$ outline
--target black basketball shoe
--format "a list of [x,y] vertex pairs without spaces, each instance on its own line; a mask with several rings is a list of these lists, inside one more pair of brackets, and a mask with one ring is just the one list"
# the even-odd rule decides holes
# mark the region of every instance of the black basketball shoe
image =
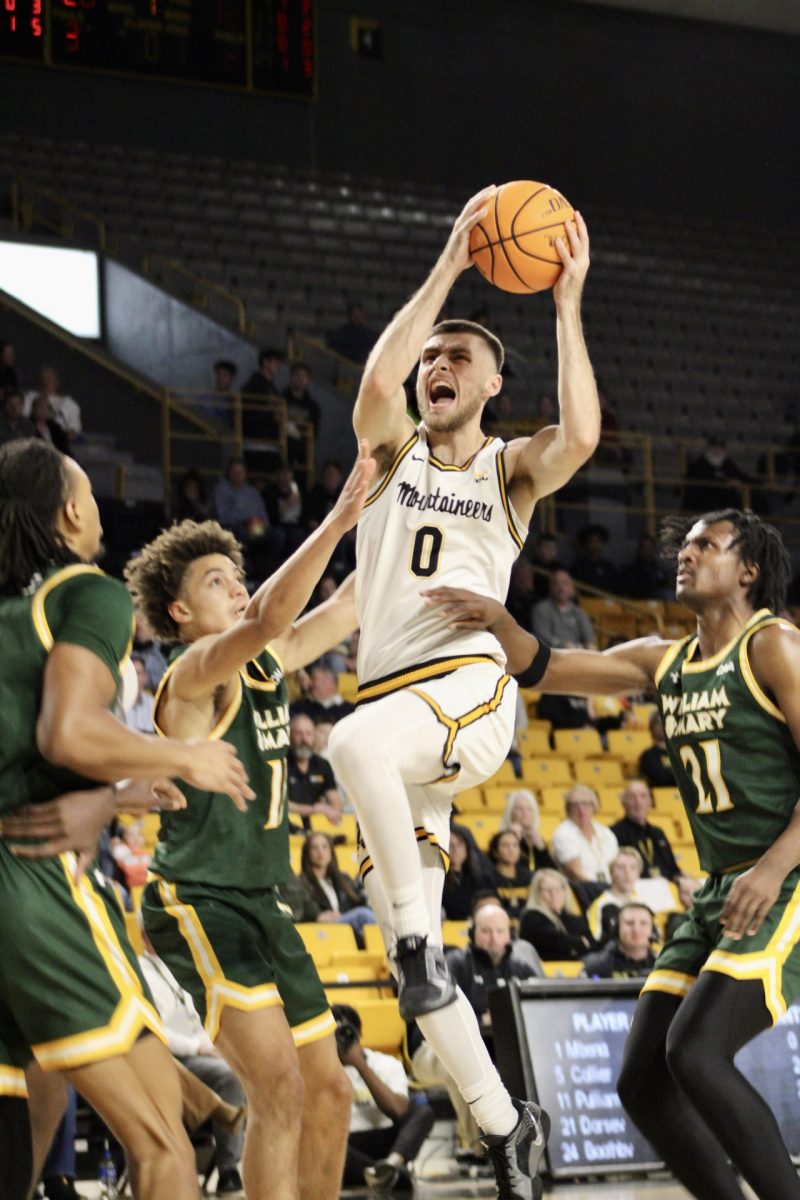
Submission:
[[543,1187],[537,1171],[549,1136],[551,1122],[547,1113],[533,1102],[523,1102],[512,1099],[515,1109],[520,1113],[520,1120],[508,1136],[485,1135],[480,1139],[487,1148],[490,1161],[494,1171],[497,1188],[497,1200],[541,1200]]
[[404,1020],[411,1020],[450,1005],[456,998],[456,986],[450,975],[442,947],[428,947],[426,936],[412,936],[398,939],[397,946],[398,992],[399,1011]]

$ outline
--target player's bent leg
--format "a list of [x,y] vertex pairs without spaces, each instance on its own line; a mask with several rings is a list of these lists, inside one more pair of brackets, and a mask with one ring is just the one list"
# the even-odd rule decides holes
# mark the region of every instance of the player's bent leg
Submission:
[[[57,1072],[45,1072],[33,1061],[25,1070],[28,1099],[27,1103],[31,1149],[32,1179],[28,1185],[32,1194],[34,1182],[39,1179],[44,1161],[67,1106],[67,1086],[62,1076]],[[0,1196],[5,1196],[5,1192],[0,1188]],[[29,1192],[27,1188],[23,1195]]]
[[199,1194],[193,1153],[181,1121],[181,1090],[169,1051],[157,1038],[148,1033],[141,1037],[128,1053],[65,1071],[65,1077],[99,1114],[125,1149],[136,1200],[159,1200],[167,1195],[178,1200],[196,1200]]
[[248,1117],[242,1161],[242,1175],[246,1194],[254,1200],[293,1200],[297,1186],[298,1157],[303,1106],[304,1087],[293,1039],[282,1008],[276,1005],[244,1012],[226,1005],[223,1012],[216,1044],[244,1086],[248,1105]]
[[772,1024],[761,980],[737,980],[715,971],[703,971],[681,1007],[667,1035],[666,1061],[680,1088],[701,1113],[730,1158],[761,1200],[800,1200],[800,1182],[772,1111],[734,1064],[734,1056],[746,1044]]
[[334,1036],[330,1034],[323,1038],[299,1047],[297,1053],[305,1088],[305,1099],[300,1140],[301,1149],[298,1177],[298,1200],[335,1200],[339,1197],[347,1145],[352,1098],[352,1088],[339,1060]]
[[722,1148],[696,1109],[678,1087],[667,1065],[666,1048],[668,1033],[682,1002],[681,997],[663,992],[651,991],[643,995],[637,1005],[631,1030],[627,1040],[617,1090],[623,1105],[637,1127],[650,1142],[673,1173],[697,1200],[742,1200],[741,1188]]

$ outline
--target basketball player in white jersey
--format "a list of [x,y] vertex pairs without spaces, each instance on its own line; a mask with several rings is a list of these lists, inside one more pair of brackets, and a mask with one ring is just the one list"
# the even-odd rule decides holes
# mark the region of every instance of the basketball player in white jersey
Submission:
[[[356,807],[363,842],[361,872],[397,970],[401,1014],[418,1019],[422,1032],[459,1086],[488,1142],[502,1198],[526,1200],[541,1193],[536,1171],[549,1123],[536,1107],[512,1102],[486,1052],[472,1008],[450,979],[441,947],[440,911],[452,796],[489,778],[505,758],[512,739],[516,685],[505,672],[505,656],[498,642],[487,631],[456,632],[421,599],[423,588],[451,584],[504,600],[512,565],[523,543],[536,500],[562,486],[595,451],[600,427],[598,396],[580,322],[580,298],[589,263],[588,231],[579,213],[556,244],[564,267],[554,290],[557,318],[560,424],[507,444],[481,433],[482,408],[502,387],[503,346],[489,331],[469,321],[434,323],[456,279],[469,264],[468,236],[496,192],[493,186],[474,196],[459,215],[443,252],[423,286],[389,324],[367,360],[353,419],[358,438],[368,438],[378,465],[379,479],[366,503],[358,530],[356,599],[360,626],[358,710],[335,725],[328,747],[334,769]],[[419,360],[417,399],[423,422],[416,428],[407,414],[403,383]]]

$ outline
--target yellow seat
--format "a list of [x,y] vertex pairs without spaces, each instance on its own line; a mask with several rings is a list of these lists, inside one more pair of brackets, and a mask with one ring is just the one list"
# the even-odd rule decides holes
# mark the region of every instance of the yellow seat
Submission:
[[638,726],[647,729],[651,718],[658,710],[656,703],[642,703],[632,703],[630,707],[631,716]]
[[117,819],[120,825],[125,826],[138,825],[140,830],[143,844],[148,853],[153,854],[157,843],[161,819],[160,812],[147,812],[140,815],[122,813],[118,815]]
[[296,875],[299,875],[301,871],[301,861],[302,851],[305,840],[303,836],[290,836],[289,842],[290,864],[291,871]]
[[347,672],[343,672],[338,675],[338,687],[339,693],[344,701],[352,703],[355,702],[358,688],[358,681],[355,673]]
[[348,924],[299,922],[296,927],[310,955],[318,967],[325,967],[331,964],[334,952],[349,954],[358,954],[358,949],[353,930]]
[[370,969],[376,974],[382,971],[383,964],[380,954],[371,954],[365,950],[358,949],[345,951],[334,951],[327,966],[332,970],[346,973],[354,969],[359,969],[365,967]]
[[682,813],[684,811],[684,807],[680,792],[677,787],[653,787],[652,794],[655,810],[661,813],[668,813],[676,810]]
[[531,757],[544,756],[551,753],[549,731],[543,728],[537,728],[529,726],[519,734],[518,741],[519,752],[524,757]]
[[455,804],[460,814],[468,812],[479,813],[484,810],[484,801],[483,790],[479,787],[473,787],[458,793],[455,799]]
[[513,784],[517,782],[517,777],[515,774],[512,763],[506,759],[501,765],[497,772],[486,782],[489,784]]
[[125,925],[129,940],[136,954],[141,956],[144,952],[144,947],[142,935],[138,917],[135,912],[126,912],[124,915]]
[[516,791],[526,789],[527,785],[519,779],[515,785],[500,785],[486,786],[482,789],[483,799],[483,811],[486,812],[503,814],[507,805],[509,796]]
[[652,747],[653,743],[649,730],[624,729],[608,730],[607,736],[609,753],[621,759],[623,763],[636,769],[641,755],[644,751]]
[[577,729],[567,729],[555,730],[554,736],[555,751],[574,761],[603,754],[603,747],[598,731],[591,727]]
[[469,942],[469,925],[468,921],[446,920],[442,922],[442,932],[443,944],[449,946],[465,947]]
[[612,759],[587,759],[574,763],[573,768],[576,782],[584,784],[594,789],[617,784],[623,787],[624,781],[620,763]]
[[355,845],[351,844],[335,845],[334,852],[339,869],[352,878],[356,878],[358,874],[358,853]]
[[566,960],[562,961],[546,961],[542,963],[546,977],[551,978],[575,978],[581,975],[584,970],[584,964],[579,960]]
[[668,839],[673,846],[682,846],[694,844],[687,818],[684,813],[676,811],[664,814],[651,811],[648,819],[650,823],[659,827],[664,831]]
[[531,759],[522,761],[523,782],[538,788],[553,785],[564,785],[568,786],[574,781],[569,763],[563,758],[553,757],[546,759]]
[[540,832],[546,843],[550,842],[556,829],[564,818],[563,812],[555,813],[545,812],[540,814],[540,820],[539,824]]
[[356,829],[357,821],[355,815],[351,813],[341,813],[341,821],[338,825],[331,822],[327,816],[321,813],[312,813],[309,818],[312,831],[325,833],[333,837],[345,837],[347,843],[356,844]]
[[[388,997],[383,989],[372,986],[359,986],[359,982],[363,984],[373,983],[381,977],[372,964],[363,965],[360,963],[343,967],[338,965],[320,970],[319,974],[330,1004],[343,1003],[355,1005],[362,1001],[370,1001]],[[338,987],[330,987],[336,983]]]
[[705,872],[701,869],[696,848],[693,844],[687,844],[676,849],[676,859],[682,873],[694,878],[705,878]]
[[565,815],[565,795],[570,785],[549,785],[541,788],[538,794],[539,798],[540,812],[558,814],[562,817]]
[[621,803],[621,797],[624,786],[620,785],[603,785],[596,789],[600,806],[599,812],[602,821],[614,821],[622,819],[624,813]]
[[377,999],[361,1001],[356,1007],[362,1022],[361,1043],[368,1048],[399,1056],[403,1047],[405,1032],[405,1024],[400,1015],[396,999]]
[[487,813],[483,815],[473,814],[465,814],[458,823],[471,830],[479,847],[485,851],[492,836],[499,830],[502,813]]
[[[362,930],[365,946],[365,952],[374,958],[379,955],[382,959],[383,967],[388,970],[385,947],[381,931],[379,925],[365,925]],[[386,974],[384,969],[381,974]]]

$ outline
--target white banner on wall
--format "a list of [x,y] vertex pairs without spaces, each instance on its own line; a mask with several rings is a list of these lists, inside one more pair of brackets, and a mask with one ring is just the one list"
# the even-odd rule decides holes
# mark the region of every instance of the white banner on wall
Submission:
[[99,338],[101,333],[99,293],[98,256],[95,252],[6,241],[0,241],[0,288],[43,316],[78,337]]

